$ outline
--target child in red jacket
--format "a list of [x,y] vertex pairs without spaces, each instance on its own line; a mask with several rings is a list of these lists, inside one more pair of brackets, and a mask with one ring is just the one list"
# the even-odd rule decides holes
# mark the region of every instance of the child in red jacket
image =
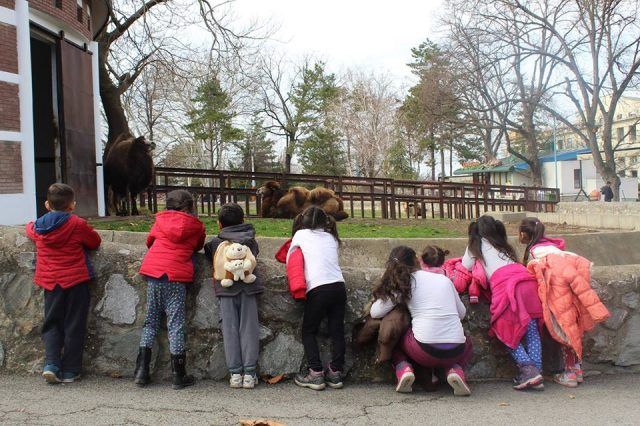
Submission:
[[167,210],[158,214],[146,242],[149,249],[143,261],[139,273],[147,278],[147,309],[134,376],[136,384],[142,387],[150,382],[149,367],[151,359],[151,352],[159,327],[162,312],[166,313],[173,380],[173,389],[180,389],[194,384],[194,378],[185,372],[185,310],[186,284],[192,282],[194,274],[193,254],[203,248],[205,237],[205,229],[203,224],[194,214],[195,203],[190,193],[185,190],[174,190],[167,194]]
[[97,249],[101,242],[100,236],[85,221],[72,213],[76,203],[73,189],[68,185],[57,183],[48,188],[45,205],[49,213],[26,225],[26,235],[36,243],[37,256],[34,280],[36,284],[44,289],[44,322],[42,328],[42,335],[45,347],[45,365],[43,369],[43,377],[50,383],[71,383],[80,376],[90,298],[88,283],[93,277],[93,272],[85,251]]

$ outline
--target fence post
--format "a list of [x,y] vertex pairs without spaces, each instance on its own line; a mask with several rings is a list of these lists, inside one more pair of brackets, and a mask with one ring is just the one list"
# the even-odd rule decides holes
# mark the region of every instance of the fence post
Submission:
[[443,190],[443,183],[439,181],[438,185],[439,203],[439,214],[441,219],[445,218],[444,217],[444,206],[443,199],[444,195]]
[[222,205],[226,203],[226,197],[224,187],[225,189],[225,177],[223,171],[219,171],[219,180],[220,190],[219,188],[220,194],[220,204]]
[[397,219],[396,214],[395,190],[395,181],[391,179],[390,184],[390,192],[391,190],[390,199],[390,213],[391,219]]

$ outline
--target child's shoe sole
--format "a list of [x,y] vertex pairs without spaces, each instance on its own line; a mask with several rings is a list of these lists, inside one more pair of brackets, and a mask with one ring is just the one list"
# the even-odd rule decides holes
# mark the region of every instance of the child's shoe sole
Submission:
[[327,381],[325,382],[330,388],[335,389],[342,389],[343,387],[343,382],[331,383],[333,382]]
[[54,372],[50,371],[46,371],[42,373],[42,375],[45,379],[47,383],[54,384],[62,383],[60,379]]
[[412,393],[412,386],[415,380],[415,375],[411,372],[405,372],[401,377],[398,383],[396,388],[396,392],[403,393]]
[[447,376],[447,381],[453,389],[455,396],[468,396],[472,394],[468,386],[464,381],[457,373],[452,373]]
[[325,383],[320,384],[306,383],[300,382],[296,379],[294,377],[294,383],[299,386],[301,387],[305,387],[317,391],[324,390],[326,386]]
[[533,388],[543,382],[543,378],[542,375],[538,375],[530,379],[525,382],[512,386],[516,390],[524,390],[528,388]]

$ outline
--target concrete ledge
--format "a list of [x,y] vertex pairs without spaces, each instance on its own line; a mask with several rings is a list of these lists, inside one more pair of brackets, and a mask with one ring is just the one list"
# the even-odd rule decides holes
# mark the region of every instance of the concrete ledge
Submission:
[[528,212],[486,212],[485,214],[493,217],[494,219],[499,220],[505,223],[520,223],[520,221],[528,216]]

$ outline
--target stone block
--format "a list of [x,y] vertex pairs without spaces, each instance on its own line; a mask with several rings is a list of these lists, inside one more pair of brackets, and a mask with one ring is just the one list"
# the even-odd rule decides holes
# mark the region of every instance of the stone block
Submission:
[[611,330],[618,330],[622,325],[627,317],[628,313],[627,309],[619,308],[615,308],[611,310],[611,315],[603,324],[603,326]]
[[622,302],[627,308],[632,309],[637,309],[640,304],[640,294],[634,292],[630,292],[625,294],[622,298]]
[[18,266],[30,270],[35,271],[36,256],[36,252],[21,252],[16,255],[16,259]]
[[621,342],[618,357],[616,361],[616,365],[621,366],[631,366],[640,364],[640,315],[636,314],[627,320],[626,332]]
[[291,374],[299,372],[300,370],[304,355],[304,349],[302,344],[289,334],[279,333],[273,341],[267,344],[262,351],[259,362],[261,374],[266,374],[271,376],[275,376],[281,374]]
[[35,286],[30,276],[17,273],[0,274],[0,294],[6,314],[15,318],[20,317],[29,303],[35,291]]
[[112,274],[106,283],[104,295],[96,307],[96,310],[101,317],[108,319],[114,324],[134,324],[136,317],[136,308],[139,302],[139,297],[135,288],[128,284],[128,283],[122,274]]
[[5,354],[4,348],[2,343],[0,340],[0,368],[2,368],[4,364],[4,360]]
[[208,377],[214,380],[220,380],[226,378],[228,374],[228,369],[226,363],[223,343],[224,342],[220,341],[215,343],[211,349],[211,353],[208,359],[207,372]]
[[196,302],[195,313],[193,321],[195,327],[202,330],[207,329],[220,329],[219,308],[219,303],[215,296],[212,279],[206,279],[201,283],[199,292],[196,298]]

